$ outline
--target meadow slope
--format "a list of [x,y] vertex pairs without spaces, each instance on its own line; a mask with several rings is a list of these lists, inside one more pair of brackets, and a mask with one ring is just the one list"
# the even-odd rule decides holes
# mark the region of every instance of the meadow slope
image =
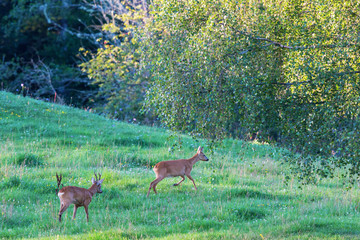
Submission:
[[[282,181],[289,168],[281,163],[284,150],[264,144],[250,143],[234,140],[226,140],[223,147],[210,152],[205,141],[196,141],[186,136],[182,138],[182,148],[169,151],[175,140],[169,138],[170,133],[164,129],[141,126],[115,121],[81,110],[0,92],[0,238],[43,239],[247,239],[360,239],[360,193],[358,186],[346,191],[341,181],[335,179],[324,181],[316,186],[301,187],[292,179],[287,187]],[[72,206],[64,214],[62,223],[58,223],[59,200],[55,193],[56,185],[55,172],[63,173],[63,184],[89,188],[94,171],[100,172],[105,179],[102,187],[103,193],[95,196],[89,207],[90,223],[86,222],[84,209],[79,207],[76,220],[72,220]],[[211,161],[196,163],[192,173],[198,188],[197,193],[188,178],[178,187],[171,186],[181,178],[168,178],[158,184],[158,196],[151,192],[150,197],[146,198],[147,189],[155,176],[151,168],[159,161],[193,157],[199,144],[204,146],[204,152]]]

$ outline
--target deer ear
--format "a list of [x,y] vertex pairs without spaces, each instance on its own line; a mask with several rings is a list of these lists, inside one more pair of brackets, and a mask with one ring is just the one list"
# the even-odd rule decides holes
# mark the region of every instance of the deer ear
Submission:
[[103,179],[99,180],[98,183],[97,181],[98,185],[103,184],[101,183],[105,180]]
[[92,177],[91,181],[93,185],[95,182],[96,182],[94,178]]
[[202,147],[200,146],[199,145],[197,152],[200,153],[202,151]]

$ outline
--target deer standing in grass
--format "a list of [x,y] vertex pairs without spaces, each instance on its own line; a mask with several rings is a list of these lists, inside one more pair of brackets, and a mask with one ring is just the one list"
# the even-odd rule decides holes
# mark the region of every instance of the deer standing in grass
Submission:
[[[92,186],[88,189],[72,186],[67,186],[62,188],[57,194],[60,200],[59,222],[61,222],[61,216],[71,204],[74,204],[73,219],[75,219],[77,208],[83,206],[85,209],[87,219],[87,223],[89,221],[88,208],[93,196],[97,193],[102,193],[101,186],[102,181],[105,179],[101,179],[101,173],[98,178],[95,172],[95,178],[96,179],[92,178]],[[56,174],[58,185],[59,189],[62,179],[62,175],[59,177],[57,173]]]
[[194,180],[190,174],[193,166],[198,160],[205,161],[209,161],[202,151],[204,149],[201,147],[199,147],[196,154],[191,158],[187,159],[183,159],[168,161],[163,161],[156,164],[153,169],[156,175],[156,179],[151,182],[147,195],[148,198],[152,187],[156,195],[157,194],[156,190],[156,186],[159,182],[165,178],[170,177],[174,177],[181,176],[182,180],[173,186],[177,186],[184,181],[186,176],[192,181],[196,191],[197,189]]

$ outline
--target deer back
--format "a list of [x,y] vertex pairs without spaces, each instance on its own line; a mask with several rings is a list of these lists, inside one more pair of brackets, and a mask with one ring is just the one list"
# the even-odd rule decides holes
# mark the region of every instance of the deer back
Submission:
[[180,160],[176,160],[164,161],[160,162],[154,166],[154,172],[159,175],[164,177],[177,176],[182,176],[184,175],[186,170],[191,167],[188,161],[184,159],[178,159]]
[[87,202],[91,201],[92,197],[94,193],[93,193],[88,189],[72,186],[65,186],[67,187],[63,187],[59,192],[58,195],[61,201],[64,202],[71,204],[75,204],[80,205],[86,204]]

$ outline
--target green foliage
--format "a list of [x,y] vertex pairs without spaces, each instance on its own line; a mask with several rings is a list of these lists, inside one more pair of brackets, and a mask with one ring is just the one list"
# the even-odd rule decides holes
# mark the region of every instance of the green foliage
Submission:
[[359,176],[360,165],[358,160],[360,153],[359,139],[355,135],[359,126],[359,77],[360,71],[358,35],[360,8],[359,3],[352,1],[262,1],[258,2],[246,1],[240,3],[227,0],[219,1],[205,0],[195,1],[157,0],[151,5],[148,18],[144,20],[141,28],[135,29],[135,36],[141,47],[141,61],[152,69],[152,81],[146,97],[146,106],[157,114],[164,125],[175,131],[185,131],[194,136],[217,141],[229,136],[244,138],[255,133],[260,141],[276,141],[289,147],[295,153],[301,152],[301,156],[292,155],[286,160],[295,164],[293,170],[304,183],[317,181],[316,175],[323,177],[331,177],[338,168],[345,169],[349,182],[353,183]]
[[[81,49],[83,57],[87,60],[80,65],[83,71],[93,80],[93,84],[99,86],[99,91],[97,101],[103,101],[105,106],[100,111],[104,112],[110,116],[119,119],[141,122],[153,120],[150,114],[146,116],[140,112],[144,99],[145,92],[148,85],[149,72],[142,69],[140,59],[139,44],[136,40],[133,35],[134,22],[142,20],[138,16],[140,12],[129,10],[128,14],[121,16],[117,16],[112,23],[102,25],[103,38],[97,40],[102,47],[94,53],[88,50]],[[128,21],[130,17],[132,21],[131,25]]]

